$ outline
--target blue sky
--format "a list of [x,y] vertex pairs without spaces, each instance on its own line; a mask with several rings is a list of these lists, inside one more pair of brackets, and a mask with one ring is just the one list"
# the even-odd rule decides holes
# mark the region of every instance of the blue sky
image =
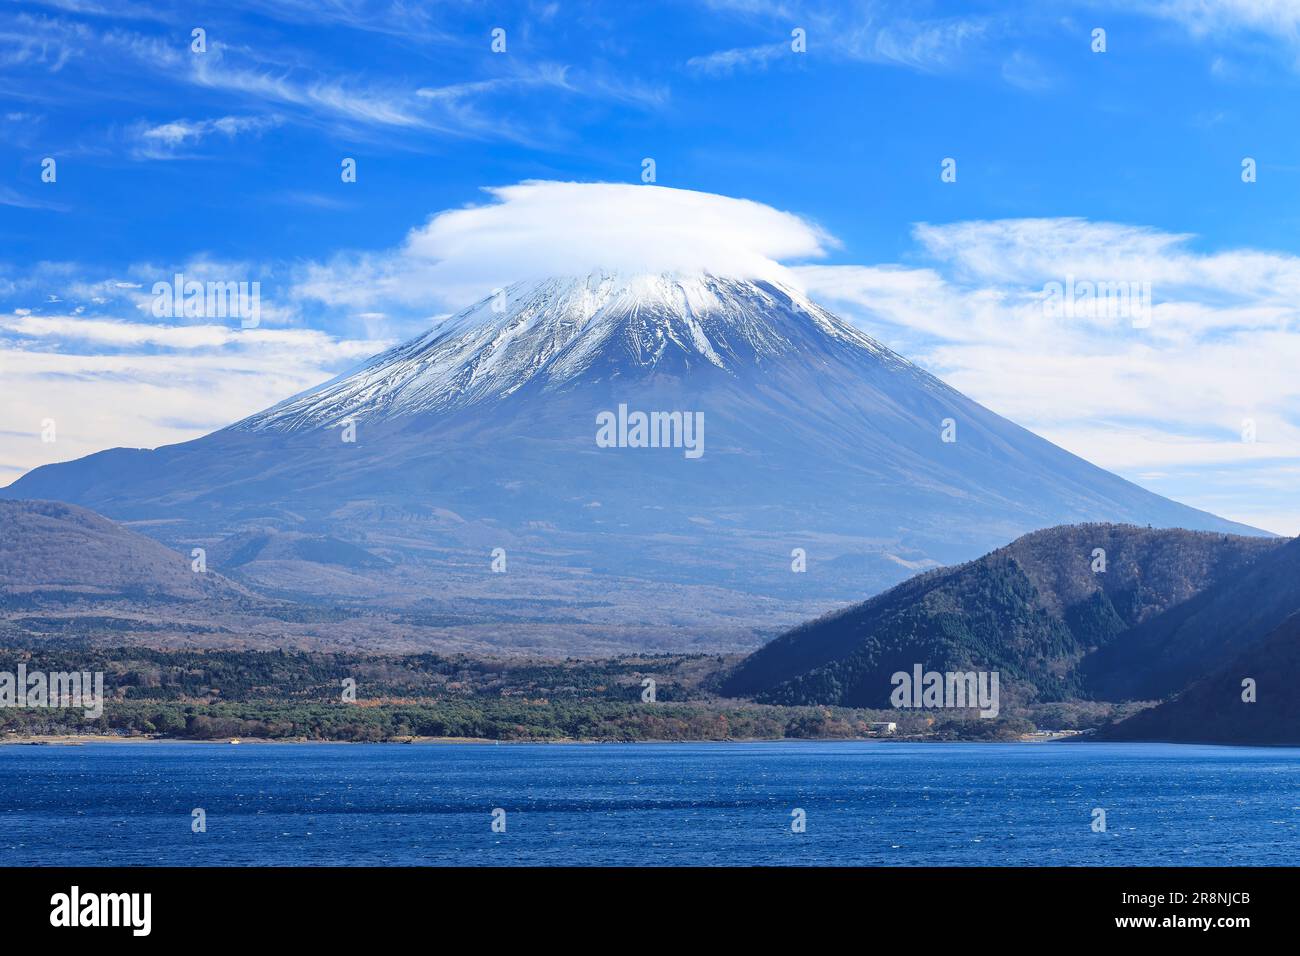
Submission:
[[[533,180],[640,184],[644,158],[654,158],[657,186],[749,200],[798,219],[753,240],[759,253],[781,261],[818,298],[997,411],[1161,493],[1287,534],[1300,531],[1295,495],[1300,434],[1295,301],[1300,289],[1300,99],[1300,3],[1277,0],[1163,0],[1155,3],[843,4],[732,0],[710,3],[412,3],[276,0],[212,4],[62,0],[4,5],[0,19],[0,483],[35,465],[115,445],[154,445],[199,435],[306,387],[479,297],[529,263],[444,212],[474,205],[499,208],[504,228],[551,209],[558,246],[581,245],[555,191],[529,194],[541,204],[483,191]],[[264,322],[250,332],[151,315],[148,288],[182,269],[190,276],[261,281]],[[1151,323],[1042,320],[1043,288],[1070,276],[1151,283]],[[701,202],[665,192],[664,216],[690,223]],[[563,200],[619,208],[607,193]],[[357,160],[357,182],[341,182],[342,158]],[[940,181],[942,159],[957,160],[957,182]],[[60,423],[57,442],[39,441],[45,419]],[[191,51],[193,28],[206,30],[206,51]],[[806,31],[806,53],[791,50],[793,29]],[[1092,52],[1094,28],[1106,30],[1106,52]],[[1243,158],[1255,160],[1256,182],[1242,182]],[[492,52],[493,29],[505,30],[505,53]],[[44,159],[56,161],[56,181],[42,182]]]

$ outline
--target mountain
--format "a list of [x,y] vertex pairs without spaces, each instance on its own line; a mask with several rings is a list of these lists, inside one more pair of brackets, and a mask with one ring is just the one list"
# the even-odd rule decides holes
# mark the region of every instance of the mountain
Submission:
[[[1097,734],[1102,739],[1299,746],[1300,742],[1300,695],[1294,691],[1300,683],[1300,613],[1291,615],[1263,639],[1247,648],[1211,675],[1193,684],[1171,701],[1143,711]],[[1249,678],[1255,682],[1255,701],[1244,700],[1243,681]]]
[[297,644],[281,622],[257,617],[267,609],[263,599],[213,570],[196,573],[189,558],[86,509],[60,502],[1,500],[0,505],[0,644],[7,646],[42,646],[63,642],[149,643],[153,645],[244,646],[250,642],[246,636],[260,632],[265,640],[275,633],[276,647]]
[[1098,696],[1108,700],[1159,699],[1180,691],[1190,683],[1222,667],[1241,652],[1264,639],[1300,608],[1300,538],[1294,539],[1242,573],[1224,579],[1166,614],[1143,623],[1122,641],[1100,650],[1083,665],[1085,678]]
[[[524,612],[504,606],[490,630],[479,618],[453,618],[434,601],[404,613],[372,611],[349,602],[342,592],[326,606],[304,606],[287,595],[252,591],[215,570],[214,559],[241,571],[253,568],[253,579],[306,554],[313,563],[315,585],[332,572],[330,583],[344,592],[351,568],[372,566],[377,559],[343,542],[286,531],[265,536],[237,535],[208,553],[208,569],[196,572],[189,558],[87,509],[57,501],[0,500],[0,646],[53,647],[68,641],[162,647],[354,650],[360,642],[375,652],[418,652],[435,645],[453,651],[496,649],[511,650],[512,619]],[[602,653],[610,649],[593,637],[593,648]]]
[[[983,670],[999,672],[1003,693],[1023,703],[1091,696],[1090,681],[1108,676],[1104,668],[1086,666],[1092,658],[1129,643],[1135,630],[1169,615],[1215,587],[1238,581],[1291,547],[1279,540],[1182,531],[1093,524],[1053,528],[1033,533],[973,562],[920,575],[868,601],[792,629],[744,660],[724,684],[723,693],[777,703],[814,703],[874,707],[889,706],[892,674],[921,664],[926,671]],[[1104,551],[1105,569],[1096,563],[1097,548]],[[1124,666],[1143,667],[1143,661],[1125,659]]]
[[[232,575],[296,595],[413,608],[436,602],[438,614],[504,621],[497,608],[530,607],[530,615],[513,614],[500,641],[530,651],[584,652],[594,641],[634,649],[749,649],[786,626],[932,567],[968,560],[1026,531],[1061,523],[1105,521],[1250,534],[1252,530],[1159,497],[1047,442],[972,401],[803,296],[780,283],[709,276],[597,274],[517,284],[344,375],[203,438],[154,450],[118,448],[30,472],[1,492],[3,496],[64,499],[134,523],[184,553],[197,542],[217,553],[238,552],[237,543],[285,531],[350,547],[354,560],[330,564],[310,549],[228,569]],[[669,447],[638,447],[637,413],[656,413]],[[491,573],[496,548],[505,554],[507,573]],[[798,548],[806,554],[807,573],[793,573]]]
[[247,591],[219,575],[194,573],[188,559],[145,536],[131,532],[86,509],[58,502],[0,500],[0,599],[32,596],[78,598],[154,599],[184,601],[238,599],[247,595]]

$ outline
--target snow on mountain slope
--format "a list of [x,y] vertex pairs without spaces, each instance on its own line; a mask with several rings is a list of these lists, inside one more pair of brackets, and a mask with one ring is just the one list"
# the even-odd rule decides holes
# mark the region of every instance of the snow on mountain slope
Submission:
[[[907,362],[792,289],[770,282],[756,282],[711,276],[597,274],[516,284],[475,304],[428,333],[375,357],[356,370],[231,426],[242,431],[290,431],[327,427],[349,418],[360,420],[434,412],[504,398],[531,384],[553,391],[593,374],[647,374],[659,371],[685,371],[705,365],[734,374],[785,356],[800,354],[811,360],[830,349],[905,366]],[[601,358],[614,359],[613,367],[598,369]]]

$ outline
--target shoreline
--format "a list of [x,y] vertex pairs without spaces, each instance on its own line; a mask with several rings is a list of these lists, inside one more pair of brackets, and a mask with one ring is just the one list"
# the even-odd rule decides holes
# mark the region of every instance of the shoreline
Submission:
[[586,738],[563,738],[520,740],[500,740],[492,738],[452,737],[416,737],[376,741],[361,741],[295,738],[291,739],[279,738],[199,739],[141,735],[130,736],[118,735],[68,734],[56,735],[9,736],[0,739],[0,746],[76,746],[92,743],[133,744],[197,744],[231,746],[250,744],[286,745],[291,744],[343,744],[363,746],[378,744],[399,744],[403,745],[446,744],[536,745],[577,744],[592,745],[615,744],[786,743],[853,743],[870,742],[921,743],[1043,743],[1043,738],[994,741],[935,740],[909,737],[780,738],[676,739],[650,739],[629,741]]
[[88,744],[141,745],[198,744],[212,746],[269,745],[314,745],[337,744],[364,746],[377,744],[404,745],[488,745],[511,746],[588,745],[650,745],[805,743],[904,743],[1028,745],[1066,741],[1085,743],[1155,744],[1193,746],[1296,748],[1300,745],[1148,740],[1144,741],[1115,741],[1099,740],[1084,734],[1036,735],[1007,740],[939,740],[909,737],[785,738],[749,738],[684,740],[680,739],[662,739],[627,741],[569,738],[506,741],[489,738],[455,737],[422,737],[377,741],[251,738],[204,740],[157,736],[130,736],[83,734],[59,735],[7,736],[0,739],[0,746],[37,746],[74,747]]

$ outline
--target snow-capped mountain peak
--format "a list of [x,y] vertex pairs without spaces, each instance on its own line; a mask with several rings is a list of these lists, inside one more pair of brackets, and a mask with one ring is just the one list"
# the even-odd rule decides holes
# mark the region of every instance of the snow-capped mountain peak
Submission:
[[704,366],[732,374],[783,358],[808,360],[829,351],[902,361],[861,332],[815,304],[796,289],[773,281],[727,278],[709,274],[627,274],[600,272],[580,277],[561,277],[517,283],[489,296],[418,337],[374,357],[355,370],[231,426],[240,431],[298,431],[332,426],[344,421],[427,413],[505,398],[528,386],[549,390],[563,388],[575,382],[619,375],[686,374]]

